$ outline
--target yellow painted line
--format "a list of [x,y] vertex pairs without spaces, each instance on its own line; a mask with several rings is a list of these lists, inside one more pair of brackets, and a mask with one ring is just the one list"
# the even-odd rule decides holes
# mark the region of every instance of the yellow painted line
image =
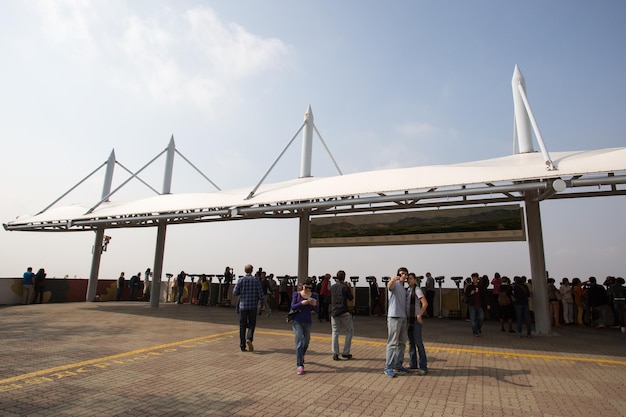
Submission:
[[200,342],[233,334],[238,334],[239,330],[205,336],[164,344],[147,348],[139,349],[118,354],[79,362],[41,370],[4,379],[0,380],[0,385],[12,383],[23,380],[41,376],[56,372],[68,371],[69,369],[78,368],[127,357],[143,353],[148,353],[153,351],[175,347],[192,343]]
[[[425,344],[429,352],[438,352],[440,351],[459,354],[460,353],[466,353],[487,356],[516,357],[516,358],[539,359],[549,361],[589,362],[600,364],[606,364],[626,366],[626,360],[620,360],[585,357],[578,357],[551,355],[528,353],[523,353],[507,351],[499,351],[465,348],[455,348],[432,346]],[[374,341],[360,340],[353,338],[352,343],[369,345],[374,346],[386,346],[386,341]],[[263,331],[258,331],[254,334],[259,334],[279,336],[293,336],[293,333],[287,333]],[[329,341],[332,339],[327,336],[311,336],[311,339]]]
[[[9,384],[50,374],[102,363],[143,353],[148,353],[160,350],[201,342],[239,333],[239,329],[175,342],[135,350],[122,353],[45,369],[0,380],[0,385]],[[626,366],[626,361],[599,358],[573,357],[504,351],[495,351],[479,349],[439,347],[426,345],[428,352],[447,352],[457,354],[463,353],[490,356],[513,357],[517,358],[538,359],[549,361],[588,362],[599,364],[619,365]],[[362,340],[354,338],[352,344],[359,344],[382,347],[386,346],[386,341],[376,341]],[[292,332],[258,331],[254,334],[288,337],[294,337]],[[324,336],[312,336],[311,339],[330,342],[332,337]]]

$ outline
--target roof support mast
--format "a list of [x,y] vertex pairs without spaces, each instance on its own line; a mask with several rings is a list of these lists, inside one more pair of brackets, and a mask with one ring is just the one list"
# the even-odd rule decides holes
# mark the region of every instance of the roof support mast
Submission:
[[[167,223],[167,219],[159,219],[158,222],[153,271],[153,279],[150,288],[150,308],[158,308],[160,300],[160,289],[162,277],[163,264]],[[176,150],[173,135],[172,135],[169,143],[167,149],[162,194],[171,194],[171,188],[174,159]]]
[[[309,210],[302,210],[299,219],[299,234],[298,257],[298,282],[302,282],[308,277],[309,257],[309,229],[310,225],[309,218]],[[311,177],[312,143],[314,128],[314,118],[310,104],[304,117],[303,141],[302,146],[301,169],[300,178]]]
[[[536,321],[535,326],[537,334],[550,334],[551,328],[547,291],[547,278],[543,240],[539,195],[536,190],[529,190],[524,192],[525,200],[525,211],[528,236],[528,243]],[[514,134],[518,142],[519,153],[529,153],[534,152],[532,138],[531,123],[537,137],[547,169],[551,171],[555,169],[545,146],[527,98],[525,88],[525,80],[516,64],[512,80],[512,89],[514,102],[515,124]]]
[[[86,301],[95,301],[97,290],[97,285],[99,274],[100,263],[103,250],[104,227],[97,227],[94,241],[92,257],[92,261],[86,296]],[[115,164],[115,153],[113,149],[106,163],[107,167],[102,192],[102,198],[108,200],[107,196],[110,195]]]

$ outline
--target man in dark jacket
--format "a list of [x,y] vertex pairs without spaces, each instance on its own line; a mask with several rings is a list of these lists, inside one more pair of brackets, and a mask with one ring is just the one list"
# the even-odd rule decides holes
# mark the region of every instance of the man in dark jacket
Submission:
[[589,306],[592,312],[592,318],[596,318],[598,328],[602,328],[613,324],[609,322],[610,309],[608,305],[608,296],[604,287],[598,284],[596,278],[592,276],[588,279],[589,284],[588,295]]
[[348,308],[348,300],[353,300],[351,284],[345,282],[346,272],[341,270],[337,272],[337,282],[332,286],[330,291],[331,295],[331,301],[332,311],[331,315],[332,337],[333,360],[339,360],[339,352],[340,348],[338,339],[340,330],[345,330],[345,341],[343,350],[341,356],[347,359],[351,359],[352,355],[350,352],[353,333],[353,320]]
[[483,304],[489,311],[490,307],[488,300],[488,295],[484,286],[479,285],[479,273],[472,273],[471,277],[472,279],[472,283],[466,286],[464,294],[468,300],[468,304],[470,319],[473,335],[477,337],[482,333],[482,326],[484,319],[484,315]]

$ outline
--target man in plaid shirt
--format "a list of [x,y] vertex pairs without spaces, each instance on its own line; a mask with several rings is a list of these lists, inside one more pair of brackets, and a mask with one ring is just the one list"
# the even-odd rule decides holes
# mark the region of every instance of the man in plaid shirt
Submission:
[[[252,275],[253,266],[249,264],[244,267],[246,275],[239,280],[234,288],[233,295],[240,297],[238,305],[240,320],[240,348],[242,352],[246,350],[246,344],[249,351],[253,351],[253,337],[256,324],[257,310],[259,301],[264,301],[265,298],[260,281]],[[246,327],[248,330],[246,338]]]

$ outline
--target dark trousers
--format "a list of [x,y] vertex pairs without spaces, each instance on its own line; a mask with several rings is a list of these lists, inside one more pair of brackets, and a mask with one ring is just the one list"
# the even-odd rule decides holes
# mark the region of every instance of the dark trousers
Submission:
[[330,301],[331,301],[330,296],[322,296],[322,302],[319,317],[319,321],[326,320],[326,321],[330,321],[329,311]]
[[522,323],[524,322],[526,326],[527,331],[527,335],[530,336],[531,334],[531,323],[529,307],[526,303],[526,305],[515,305],[516,318],[517,324],[517,332],[520,336],[522,332]]
[[435,317],[434,316],[434,303],[435,291],[425,291],[425,296],[428,304],[427,309],[427,314],[429,318]]
[[[246,347],[246,340],[253,341],[254,331],[255,330],[257,317],[256,316],[257,312],[256,308],[254,309],[239,310],[240,318],[240,348],[245,349]],[[245,333],[247,328],[247,334]]]
[[42,303],[43,298],[43,294],[45,290],[45,287],[43,286],[35,286],[35,293],[33,303]]

